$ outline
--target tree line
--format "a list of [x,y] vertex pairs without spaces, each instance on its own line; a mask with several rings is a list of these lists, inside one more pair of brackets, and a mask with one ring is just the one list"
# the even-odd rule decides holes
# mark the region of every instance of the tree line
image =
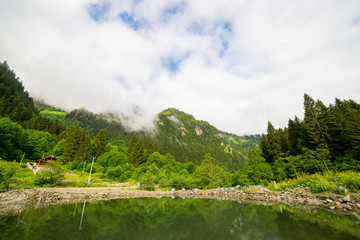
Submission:
[[260,141],[260,146],[262,151],[262,155],[269,164],[273,166],[274,170],[275,178],[280,179],[291,177],[297,177],[301,172],[310,173],[315,173],[332,171],[360,170],[360,105],[356,102],[352,100],[344,100],[336,99],[334,104],[327,106],[319,100],[315,101],[308,94],[304,94],[304,117],[301,121],[297,116],[293,119],[289,119],[287,127],[283,128],[275,129],[271,122],[268,122],[267,133],[261,136]]

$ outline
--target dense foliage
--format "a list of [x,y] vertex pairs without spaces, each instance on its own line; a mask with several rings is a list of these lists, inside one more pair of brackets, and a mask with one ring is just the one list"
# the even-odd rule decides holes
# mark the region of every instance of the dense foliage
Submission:
[[0,63],[0,115],[8,116],[14,121],[20,121],[29,120],[33,115],[35,111],[34,104],[32,99],[29,95],[28,92],[24,91],[24,87],[15,74],[9,67],[6,61],[4,63]]
[[198,165],[205,154],[210,153],[220,165],[224,166],[232,170],[236,170],[242,167],[247,158],[247,151],[238,143],[234,141],[223,132],[220,131],[205,121],[198,121],[191,115],[185,113],[173,108],[170,108],[158,114],[156,121],[156,135],[153,139],[154,148],[162,154],[170,153],[179,161],[184,162],[191,161]]
[[262,136],[260,140],[260,146],[263,152],[263,156],[266,160],[274,168],[274,179],[278,180],[282,180],[289,177],[299,177],[301,173],[308,173],[310,174],[333,171],[343,171],[347,170],[360,171],[360,105],[352,100],[342,100],[336,99],[334,104],[326,106],[319,100],[315,101],[309,95],[304,94],[304,119],[301,120],[297,117],[290,119],[286,128],[282,129],[275,129],[272,124],[268,122],[267,134]]

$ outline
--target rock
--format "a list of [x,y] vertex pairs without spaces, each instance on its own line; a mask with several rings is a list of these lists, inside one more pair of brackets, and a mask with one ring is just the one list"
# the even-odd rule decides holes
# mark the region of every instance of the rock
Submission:
[[346,195],[345,197],[341,198],[342,202],[346,202],[344,203],[349,202],[351,201],[350,195]]
[[352,210],[353,210],[352,206],[346,204],[346,205],[343,206],[344,208],[351,211]]
[[176,190],[173,188],[170,190],[173,192]]
[[333,203],[334,201],[330,199],[326,199],[327,203]]

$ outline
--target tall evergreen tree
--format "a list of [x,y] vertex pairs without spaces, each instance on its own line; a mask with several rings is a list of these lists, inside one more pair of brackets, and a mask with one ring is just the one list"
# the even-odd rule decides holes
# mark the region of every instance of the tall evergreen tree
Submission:
[[77,125],[68,133],[68,134],[66,138],[66,144],[64,150],[64,157],[65,155],[67,161],[74,161],[78,153],[84,139],[84,130],[79,127],[81,126]]
[[96,157],[99,157],[104,151],[107,144],[107,131],[105,129],[101,129],[103,130],[100,130],[95,139],[94,148],[94,152]]
[[91,154],[91,143],[92,135],[92,130],[90,130],[86,135],[83,142],[82,143],[80,147],[76,156],[76,160],[81,161],[89,161]]
[[267,131],[267,135],[262,137],[260,140],[260,146],[263,152],[263,154],[265,158],[268,162],[273,162],[280,157],[281,149],[281,145],[280,132],[275,130],[275,129],[271,122],[269,120]]
[[301,154],[302,146],[303,145],[302,140],[302,123],[296,116],[294,120],[289,119],[288,126],[288,132],[289,148],[289,152],[291,156],[295,156]]
[[144,157],[144,148],[142,144],[139,140],[136,134],[134,134],[130,140],[128,146],[128,162],[136,167],[140,165],[142,163],[146,161],[146,160]]

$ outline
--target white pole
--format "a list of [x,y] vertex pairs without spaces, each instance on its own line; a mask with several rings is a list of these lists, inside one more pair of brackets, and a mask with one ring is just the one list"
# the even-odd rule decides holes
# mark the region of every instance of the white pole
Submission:
[[88,181],[88,186],[90,181],[91,175],[92,170],[95,157],[93,157],[90,171]]
[[24,158],[25,154],[25,152],[24,152],[21,160],[20,163],[21,164]]

